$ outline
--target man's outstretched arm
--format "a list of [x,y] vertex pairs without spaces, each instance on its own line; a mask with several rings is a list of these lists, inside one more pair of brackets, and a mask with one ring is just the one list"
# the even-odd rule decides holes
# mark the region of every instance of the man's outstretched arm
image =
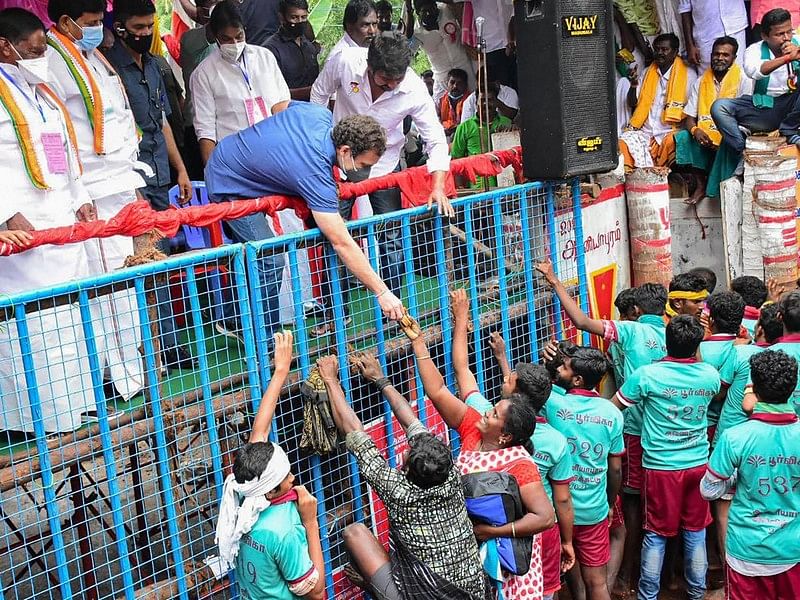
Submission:
[[322,379],[325,385],[332,411],[334,421],[339,431],[345,435],[351,432],[364,430],[362,424],[351,407],[347,403],[343,390],[339,381],[339,371],[338,358],[334,355],[328,355],[318,359],[317,364]]
[[543,275],[558,297],[564,309],[576,328],[599,336],[604,336],[604,326],[601,320],[591,318],[582,310],[571,296],[563,284],[554,273],[552,262],[548,261],[536,264],[536,269]]
[[376,386],[389,403],[391,410],[405,431],[413,423],[417,421],[417,417],[409,403],[397,390],[384,374],[378,361],[373,355],[365,353],[357,353],[351,360],[352,364],[359,372],[363,378]]

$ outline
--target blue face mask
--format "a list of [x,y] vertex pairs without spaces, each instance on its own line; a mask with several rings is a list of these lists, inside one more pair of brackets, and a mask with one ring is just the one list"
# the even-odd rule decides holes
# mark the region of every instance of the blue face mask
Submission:
[[96,49],[102,43],[104,34],[103,25],[101,24],[93,27],[81,27],[82,34],[82,38],[75,41],[76,46],[81,50],[85,52],[90,52]]

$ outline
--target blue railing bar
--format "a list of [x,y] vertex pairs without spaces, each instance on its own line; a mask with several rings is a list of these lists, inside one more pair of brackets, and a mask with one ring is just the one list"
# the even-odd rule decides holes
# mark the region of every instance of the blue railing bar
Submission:
[[[413,249],[409,245],[403,244],[403,259],[406,277],[406,291],[408,304],[407,309],[412,316],[418,316],[418,312],[419,308],[417,302],[416,279],[414,268],[414,264]],[[418,417],[423,425],[428,426],[428,417],[424,399],[425,400],[421,378],[415,362],[411,362],[411,367],[413,370],[415,378]],[[401,235],[403,240],[411,239],[411,234],[410,217],[403,217],[401,225]],[[393,440],[388,440],[393,444]]]
[[[244,342],[244,349],[255,349],[255,334],[253,327],[249,301],[248,296],[247,273],[244,254],[239,252],[233,257],[232,264],[235,287],[239,311],[240,325]],[[253,352],[247,351],[245,357],[251,402],[255,410],[261,397],[257,359]]]
[[61,515],[57,501],[49,450],[46,439],[46,434],[34,364],[27,318],[24,305],[18,303],[14,308],[21,355],[31,411],[32,422],[36,438],[36,444],[39,457],[43,491],[56,561],[60,589],[63,600],[71,600],[73,596],[70,584],[70,577],[61,524]]
[[[445,371],[444,377],[446,384],[451,390],[455,389],[455,381],[452,363],[452,330],[449,307],[449,288],[448,267],[444,244],[444,233],[442,216],[437,212],[434,218],[434,238],[437,267],[437,277],[439,290],[440,318],[444,353]],[[453,455],[457,455],[460,449],[460,442],[457,434],[453,429],[450,434],[452,442]],[[451,235],[448,228],[447,235]]]
[[[203,261],[214,261],[227,256],[232,257],[241,252],[242,244],[232,244],[215,248],[193,251],[172,256],[164,260],[122,269],[116,271],[53,286],[47,289],[48,297],[58,296],[113,283],[127,281],[138,277],[150,275],[193,265]],[[549,183],[533,182],[453,200],[453,206],[458,207],[503,197],[515,191],[543,189],[552,185]],[[285,246],[291,239],[299,242],[309,240],[320,240],[324,237],[318,227],[300,232],[294,232],[255,242],[248,242],[248,246],[253,246],[258,250]],[[382,215],[377,215],[346,223],[348,229],[361,228],[370,224],[377,225],[384,222],[398,220],[407,215],[410,217],[423,215],[429,212],[425,205]],[[10,295],[0,295],[0,308],[41,299],[41,291],[28,291]]]
[[[345,300],[342,288],[342,279],[338,276],[345,270],[340,264],[338,255],[332,250],[329,254],[329,269],[328,273],[333,297],[334,320],[337,325],[335,329],[335,337],[340,373],[340,380],[345,396],[352,403],[352,398],[350,386],[350,372],[348,360],[347,336],[346,332],[344,307],[349,304]],[[361,522],[364,518],[360,472],[354,455],[348,452],[348,458],[353,485],[355,491],[353,501],[355,520]],[[370,301],[377,305],[377,301],[373,296]],[[354,293],[350,291],[349,295],[352,299]],[[355,314],[350,316],[355,320]]]
[[523,270],[525,278],[525,289],[529,292],[526,294],[529,329],[529,334],[531,346],[531,356],[530,361],[536,363],[539,359],[539,343],[536,325],[536,309],[535,298],[533,292],[534,288],[533,273],[532,265],[533,265],[535,258],[532,253],[531,234],[531,227],[529,210],[529,198],[527,194],[522,194],[520,200],[521,223],[523,243],[523,260],[525,267]]
[[481,339],[482,329],[480,325],[480,310],[479,293],[477,285],[477,270],[475,257],[474,236],[472,217],[472,204],[468,203],[464,208],[465,231],[468,275],[468,287],[470,302],[471,319],[473,323],[473,334],[476,364],[476,371],[478,386],[481,393],[487,394],[483,361],[482,344],[483,340]]
[[[375,333],[378,359],[384,372],[388,374],[385,353],[385,340],[383,314],[378,302],[373,302],[373,311],[375,322]],[[389,464],[392,468],[397,466],[394,438],[393,415],[389,402],[379,393],[384,408],[384,423],[386,430],[387,455]],[[367,238],[368,254],[371,266],[378,274],[379,268],[377,257],[378,249],[374,225],[368,225],[367,230]],[[371,388],[370,393],[375,392]]]
[[257,405],[271,378],[269,349],[268,330],[265,320],[263,296],[264,292],[260,283],[260,263],[259,254],[267,249],[259,249],[249,243],[245,245],[247,280],[250,292],[247,296],[250,301],[250,307],[255,329],[255,338],[261,388],[261,394],[254,398],[253,411],[257,411]]
[[144,277],[136,277],[135,282],[135,288],[145,356],[145,365],[148,375],[147,380],[155,385],[149,385],[151,395],[150,404],[153,414],[156,444],[156,460],[163,496],[174,565],[178,586],[178,590],[181,600],[188,600],[184,562],[177,523],[177,514],[170,477],[169,458],[167,454],[167,446],[161,402],[161,393],[156,370],[155,350],[151,333],[149,312]]
[[189,252],[173,256],[164,260],[122,269],[52,286],[42,290],[36,290],[17,293],[12,295],[0,294],[0,308],[15,304],[33,302],[41,300],[45,291],[48,298],[69,294],[78,293],[83,290],[89,291],[98,287],[123,282],[128,282],[138,277],[163,273],[185,267],[194,266],[204,261],[212,261],[229,256],[234,256],[241,251],[241,245],[237,244],[216,248]]
[[[299,350],[297,355],[303,381],[308,377],[311,367],[309,358],[310,354],[302,298],[302,293],[297,258],[297,244],[296,240],[289,241],[288,255],[295,324],[294,332]],[[313,454],[310,458],[312,470],[312,491],[318,500],[317,513],[324,561],[327,566],[331,564],[330,546],[326,504],[319,456]],[[333,581],[331,569],[326,568],[326,587],[331,597],[333,596]],[[272,440],[278,442],[276,432],[275,422],[269,433]]]
[[[501,330],[505,340],[511,341],[508,313],[509,303],[507,284],[507,275],[505,253],[505,238],[503,228],[503,222],[502,203],[496,201],[493,205],[493,214],[495,237],[495,251],[497,262],[498,284],[499,288],[500,300]],[[514,364],[513,356],[514,352],[513,345],[509,343],[507,347],[509,354],[509,359],[512,365]]]
[[[122,510],[116,464],[108,419],[107,402],[103,386],[103,375],[99,360],[89,298],[86,290],[79,293],[79,303],[84,339],[88,356],[94,396],[98,418],[98,423],[109,489],[109,501],[111,505],[113,522],[125,596],[126,600],[134,600],[134,586],[131,569],[124,518]],[[113,302],[113,298],[109,297],[109,301]]]
[[[576,177],[572,182],[572,191],[574,228],[575,234],[578,277],[579,289],[579,303],[584,313],[590,314],[587,279],[584,239],[582,217],[580,180]],[[590,343],[590,337],[589,333],[584,331],[582,335],[583,345],[588,346]]]
[[[554,185],[550,183],[547,187],[547,192],[546,196],[547,200],[547,224],[549,240],[550,257],[555,275],[559,277],[558,256],[558,246],[556,230],[555,209],[555,200]],[[553,319],[555,326],[555,337],[559,340],[563,340],[563,334],[561,304],[557,296],[554,293],[552,297],[553,305]]]
[[203,401],[205,408],[206,423],[208,432],[217,498],[218,503],[222,498],[223,475],[223,468],[221,460],[222,455],[213,405],[211,385],[208,368],[207,347],[201,312],[197,282],[194,268],[186,268],[186,281],[196,346]]

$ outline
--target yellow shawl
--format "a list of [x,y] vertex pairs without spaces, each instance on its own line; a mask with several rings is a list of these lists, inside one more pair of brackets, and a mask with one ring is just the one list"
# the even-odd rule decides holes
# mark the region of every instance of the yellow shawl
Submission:
[[700,82],[698,95],[697,120],[698,126],[706,132],[716,146],[720,145],[722,137],[710,115],[711,106],[717,98],[733,98],[737,96],[742,74],[742,70],[740,66],[734,63],[724,77],[720,84],[719,94],[717,94],[713,73],[711,69],[706,70]]
[[[683,120],[683,110],[686,104],[687,96],[687,66],[680,57],[675,57],[667,86],[665,104],[661,121],[677,126]],[[637,106],[630,120],[632,128],[640,129],[648,119],[651,108],[655,98],[661,73],[656,65],[652,64],[647,70],[642,83],[642,87]]]

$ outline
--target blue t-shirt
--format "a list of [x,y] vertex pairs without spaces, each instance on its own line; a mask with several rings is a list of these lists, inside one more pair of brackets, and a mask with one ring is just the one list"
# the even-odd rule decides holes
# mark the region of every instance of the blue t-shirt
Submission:
[[[782,337],[770,349],[774,351],[782,351],[791,357],[795,358],[800,363],[800,334],[790,334]],[[795,412],[800,416],[800,376],[797,385],[791,397],[790,402],[794,408]]]
[[639,403],[643,408],[642,446],[643,450],[642,465],[648,469],[671,471],[683,470],[705,464],[708,458],[707,419],[708,405],[720,389],[720,376],[711,365],[691,359],[676,359],[668,357],[654,364],[641,367],[626,382],[618,392],[619,399],[628,407]]
[[309,555],[306,533],[294,501],[281,504],[273,505],[262,511],[251,531],[242,537],[236,561],[235,571],[242,597],[246,600],[294,600],[298,597],[289,591],[289,584],[306,578],[314,567]]
[[750,358],[755,354],[764,350],[768,346],[756,344],[734,346],[733,355],[733,379],[728,390],[719,415],[716,432],[711,446],[715,446],[723,432],[727,429],[747,421],[748,416],[742,408],[746,385],[750,382]]
[[271,195],[300,196],[311,210],[326,213],[338,213],[338,194],[332,171],[337,156],[332,136],[333,116],[327,108],[306,102],[291,102],[288,108],[275,115],[220,141],[212,153],[205,170],[205,179],[210,200],[216,202],[241,199],[251,199]]
[[[735,357],[734,346],[736,335],[732,334],[714,334],[700,344],[700,355],[702,361],[714,367],[719,373],[722,385],[729,386],[733,383]],[[708,407],[708,426],[717,425],[722,407],[722,401],[713,401]]]
[[574,509],[574,524],[579,525],[595,525],[608,517],[609,507],[606,491],[609,455],[616,456],[624,453],[623,428],[623,418],[621,412],[609,401],[592,392],[573,390],[565,395],[551,394],[544,408],[548,423],[566,437],[571,456],[574,479],[570,486]]
[[[663,316],[648,314],[640,316],[637,321],[612,321],[608,322],[616,332],[614,345],[618,344],[620,348],[611,352],[617,386],[621,387],[634,371],[642,366],[650,364],[666,356],[666,349],[665,338],[666,326]],[[642,430],[642,409],[635,405],[624,412],[624,433],[628,435],[641,436]]]
[[[721,436],[709,461],[708,468],[714,475],[726,479],[738,472],[736,488],[729,512],[726,544],[728,554],[740,560],[765,565],[793,564],[800,560],[800,458],[798,454],[798,441],[800,437],[800,424],[788,405],[782,407],[788,414],[760,414],[758,404],[752,417],[746,422],[727,429]],[[770,411],[779,407],[771,406]]]

